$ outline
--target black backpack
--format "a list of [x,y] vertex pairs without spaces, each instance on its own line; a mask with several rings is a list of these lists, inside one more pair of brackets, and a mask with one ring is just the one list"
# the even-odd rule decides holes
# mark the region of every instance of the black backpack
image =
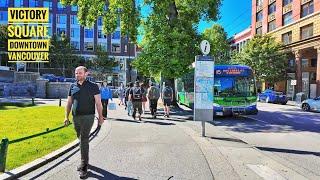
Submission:
[[163,99],[171,99],[173,94],[173,90],[169,87],[165,87],[163,91]]
[[137,87],[133,88],[132,92],[133,90],[133,99],[136,100],[141,100],[142,98],[142,91],[140,87]]

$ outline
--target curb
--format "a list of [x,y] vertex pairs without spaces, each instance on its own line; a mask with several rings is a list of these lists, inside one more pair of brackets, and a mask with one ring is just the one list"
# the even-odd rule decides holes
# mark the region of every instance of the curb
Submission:
[[[78,140],[74,140],[74,141],[51,153],[35,160],[31,162],[17,168],[10,171],[4,172],[4,173],[0,175],[0,179],[6,180],[17,179],[20,177],[29,173],[52,161],[65,154],[77,147],[78,147],[79,143]],[[89,138],[92,137],[100,131],[100,127],[97,123],[97,127],[93,130],[92,129]]]

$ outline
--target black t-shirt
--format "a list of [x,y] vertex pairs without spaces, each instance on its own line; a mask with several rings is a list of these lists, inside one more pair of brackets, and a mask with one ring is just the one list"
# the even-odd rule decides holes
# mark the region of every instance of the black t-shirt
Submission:
[[[132,87],[129,92],[129,94],[130,94],[132,98],[132,102],[141,102],[142,100],[142,96],[144,93],[144,89],[141,87]],[[140,88],[140,92],[141,92],[140,96],[141,98],[140,99],[136,99],[135,100],[133,91],[138,88],[139,88]]]
[[86,115],[95,114],[95,102],[94,95],[100,94],[99,88],[97,84],[91,82],[86,80],[87,81],[84,81],[82,85],[78,84],[77,82],[71,85],[69,92],[69,96],[71,96],[73,100],[72,112],[73,116],[78,115]]

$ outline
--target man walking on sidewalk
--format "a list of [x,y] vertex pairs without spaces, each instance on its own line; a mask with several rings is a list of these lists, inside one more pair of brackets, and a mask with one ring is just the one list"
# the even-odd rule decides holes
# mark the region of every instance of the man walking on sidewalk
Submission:
[[101,96],[101,100],[103,108],[102,113],[103,113],[103,117],[107,118],[107,111],[109,99],[112,101],[112,93],[111,89],[107,86],[107,82],[105,80],[102,84],[102,85],[100,89]]
[[87,68],[83,66],[80,66],[75,69],[76,83],[72,84],[69,91],[67,103],[66,108],[64,124],[66,126],[70,124],[69,117],[70,112],[72,108],[73,120],[74,126],[77,136],[80,141],[81,161],[80,165],[77,169],[79,173],[80,178],[86,178],[89,160],[89,137],[90,131],[94,122],[95,114],[95,106],[97,107],[97,111],[99,116],[99,125],[103,125],[104,119],[102,113],[102,107],[100,93],[98,85],[87,80],[86,81],[87,74],[88,76]]
[[142,100],[143,90],[140,86],[138,81],[136,81],[134,87],[130,89],[129,101],[130,99],[133,105],[133,112],[132,116],[134,119],[135,121],[136,117],[136,112],[138,108],[139,115],[138,117],[141,122],[142,106]]
[[163,87],[162,93],[161,95],[164,106],[164,113],[165,111],[164,117],[169,117],[170,111],[170,106],[173,100],[173,92],[172,88],[165,83],[164,84],[164,89]]
[[126,104],[126,108],[128,115],[128,116],[132,116],[133,111],[132,109],[133,107],[132,102],[133,101],[129,100],[130,90],[132,89],[133,85],[133,84],[131,81],[128,85],[127,89],[126,87],[125,96]]
[[151,114],[154,119],[156,118],[157,106],[158,100],[160,96],[160,90],[156,87],[154,83],[152,83],[151,81],[150,86],[148,90],[147,96],[149,100],[149,106],[151,113]]

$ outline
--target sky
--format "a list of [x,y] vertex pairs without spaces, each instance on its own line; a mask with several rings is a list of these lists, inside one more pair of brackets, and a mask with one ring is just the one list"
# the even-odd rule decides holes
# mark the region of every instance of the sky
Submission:
[[[251,23],[251,6],[252,1],[250,0],[224,0],[222,1],[222,5],[220,8],[220,19],[216,22],[210,21],[212,22],[201,21],[198,26],[198,32],[201,33],[207,28],[210,28],[213,24],[217,23],[223,26],[225,30],[227,33],[228,37],[230,37],[237,33],[238,33],[245,29],[249,27]],[[142,16],[146,16],[150,11],[149,7],[142,6]],[[143,0],[138,0],[138,2],[142,4]],[[142,40],[141,39],[141,35],[139,38],[138,36],[138,41]]]

